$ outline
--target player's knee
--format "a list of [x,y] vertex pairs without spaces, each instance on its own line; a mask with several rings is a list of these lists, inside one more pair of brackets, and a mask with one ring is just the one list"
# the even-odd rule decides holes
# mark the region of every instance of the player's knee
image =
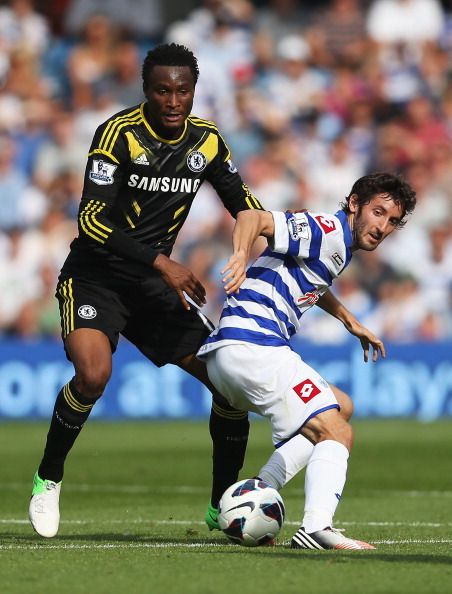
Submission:
[[108,366],[86,365],[77,371],[75,380],[77,389],[86,397],[96,400],[101,396],[110,378],[111,372],[111,368]]
[[302,430],[303,435],[315,443],[320,443],[321,441],[330,440],[336,441],[344,445],[350,451],[353,444],[353,430],[351,426],[337,410],[320,414],[309,421]]
[[352,417],[354,410],[353,402],[349,395],[336,386],[331,384],[330,385],[333,392],[340,407],[340,413],[344,420],[348,420]]
[[354,411],[354,407],[352,399],[346,394],[344,393],[345,398],[343,398],[340,407],[340,413],[343,418],[347,421],[352,417]]
[[347,421],[343,420],[343,422],[331,429],[330,436],[325,439],[332,439],[341,443],[350,451],[352,447],[353,443],[353,430],[351,425]]

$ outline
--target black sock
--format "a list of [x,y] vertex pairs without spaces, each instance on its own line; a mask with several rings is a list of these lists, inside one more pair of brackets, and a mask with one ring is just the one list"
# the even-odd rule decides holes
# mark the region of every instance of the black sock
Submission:
[[209,426],[213,444],[213,473],[211,503],[216,508],[225,489],[237,481],[239,472],[243,466],[247,444],[249,431],[248,413],[228,407],[220,406],[214,401],[211,412]]
[[38,474],[41,479],[46,479],[58,482],[62,480],[65,460],[89,415],[94,404],[93,400],[82,396],[74,386],[74,378],[64,386],[59,393],[56,400],[48,434],[43,457],[38,470]]

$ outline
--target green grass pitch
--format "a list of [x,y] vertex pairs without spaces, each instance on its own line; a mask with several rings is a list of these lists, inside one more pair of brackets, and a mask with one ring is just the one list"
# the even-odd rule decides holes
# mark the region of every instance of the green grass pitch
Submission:
[[[259,592],[278,594],[398,594],[444,594],[452,592],[452,422],[419,423],[415,421],[357,421],[353,422],[356,432],[355,447],[350,460],[347,485],[336,516],[336,526],[345,529],[348,535],[375,543],[376,551],[296,551],[287,546],[300,520],[303,504],[303,476],[296,477],[282,492],[287,512],[286,523],[275,547],[248,549],[229,543],[220,532],[209,533],[202,520],[210,492],[210,439],[206,422],[87,423],[68,461],[61,499],[62,520],[58,537],[46,541],[34,534],[26,519],[32,477],[40,457],[47,428],[45,423],[1,423],[0,440],[2,483],[0,491],[0,591],[5,594],[77,593],[104,594],[253,594]],[[268,423],[253,419],[246,463],[240,478],[254,475],[271,452]]]

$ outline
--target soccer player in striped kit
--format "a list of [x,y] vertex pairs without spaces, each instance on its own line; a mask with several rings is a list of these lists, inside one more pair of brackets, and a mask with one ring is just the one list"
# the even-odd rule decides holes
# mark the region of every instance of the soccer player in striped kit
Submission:
[[[331,385],[291,349],[289,340],[300,328],[301,317],[315,303],[343,322],[349,332],[360,340],[366,362],[371,348],[373,361],[385,355],[384,344],[359,322],[330,292],[329,287],[350,262],[353,252],[359,249],[373,251],[394,230],[403,226],[416,204],[415,192],[401,177],[387,173],[376,173],[359,178],[337,213],[250,211],[239,213],[233,234],[233,253],[223,272],[227,296],[219,325],[198,352],[198,357],[206,361],[210,380],[234,408],[254,412],[268,418],[272,426],[272,437],[276,450],[257,476],[279,490],[306,465],[304,518],[291,543],[292,548],[327,549],[371,549],[372,545],[346,537],[333,527],[333,518],[345,484],[348,459],[353,439],[352,426],[347,422],[353,410],[350,398],[335,386]],[[246,270],[251,246],[260,234],[268,239],[268,249]]]

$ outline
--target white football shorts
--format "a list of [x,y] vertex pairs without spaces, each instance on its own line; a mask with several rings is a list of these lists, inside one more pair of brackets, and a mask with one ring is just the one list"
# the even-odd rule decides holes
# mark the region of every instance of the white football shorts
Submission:
[[234,408],[253,412],[270,419],[272,427],[272,438],[275,446],[293,436],[312,417],[326,410],[340,407],[327,381],[287,346],[275,347],[257,345],[250,343],[232,343],[211,351],[203,357],[206,361],[209,378],[217,389]]

